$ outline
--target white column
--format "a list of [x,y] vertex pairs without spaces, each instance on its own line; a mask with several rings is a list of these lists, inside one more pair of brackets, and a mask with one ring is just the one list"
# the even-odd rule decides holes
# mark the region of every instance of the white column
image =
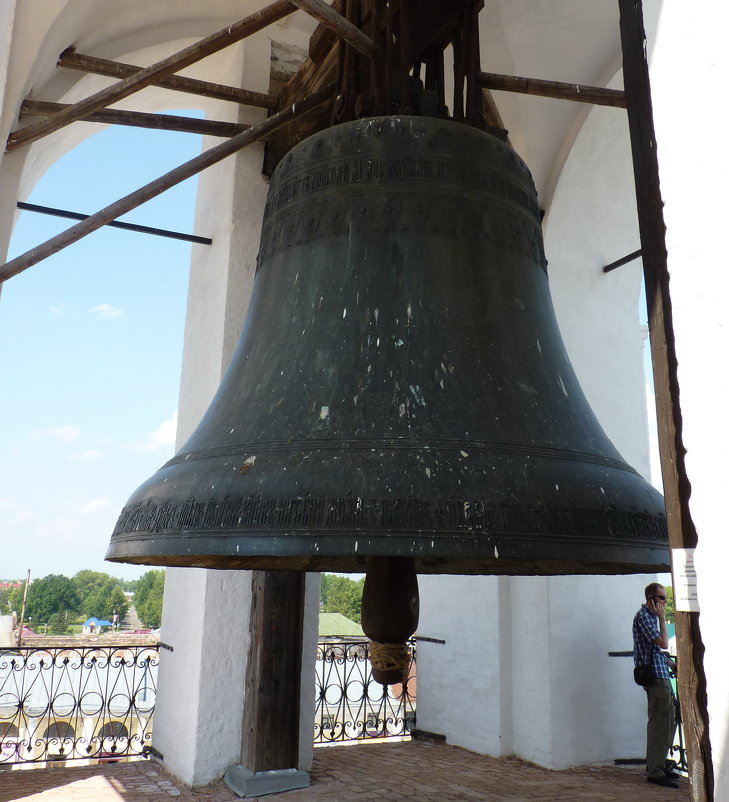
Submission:
[[[162,648],[153,741],[156,749],[163,754],[164,766],[189,785],[202,785],[216,779],[240,758],[245,671],[249,642],[248,618],[251,595],[250,572],[179,568],[167,570],[161,639],[175,651]],[[180,399],[178,446],[183,444],[206,409],[223,376],[244,321],[255,270],[262,213],[268,185],[261,175],[263,145],[253,145],[201,174],[195,229],[213,238],[212,246],[193,246]],[[304,668],[302,675],[302,723],[301,766],[305,771],[310,767],[313,724],[313,659],[318,603],[318,575],[308,581]],[[215,78],[220,82],[241,86],[260,91],[268,91],[269,41],[260,35],[231,50],[228,73]],[[216,118],[252,123],[264,118],[265,110],[244,108],[239,117],[230,113],[236,106],[222,103],[210,114]]]

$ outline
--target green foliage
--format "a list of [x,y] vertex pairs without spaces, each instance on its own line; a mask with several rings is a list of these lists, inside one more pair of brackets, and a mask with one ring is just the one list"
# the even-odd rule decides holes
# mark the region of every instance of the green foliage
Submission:
[[321,577],[321,612],[337,612],[357,623],[361,622],[362,595],[364,584],[364,577],[356,581],[344,576],[323,573]]
[[48,620],[47,634],[52,635],[64,635],[69,634],[69,622],[70,616],[66,610],[60,610],[51,615]]
[[122,589],[117,585],[112,590],[106,600],[103,610],[103,618],[113,622],[113,617],[115,611],[118,616],[118,622],[120,623],[126,615],[129,607],[129,602]]
[[666,592],[666,604],[665,609],[666,621],[670,623],[674,623],[674,596],[673,589],[670,585],[665,588]]
[[19,617],[22,607],[23,587],[18,588],[12,588],[0,589],[0,615],[8,615],[15,611]]
[[80,608],[85,618],[93,616],[99,618],[107,618],[105,612],[109,605],[109,598],[114,590],[118,585],[118,580],[105,573],[88,570],[81,570],[73,578],[73,582],[80,600]]
[[36,622],[43,622],[50,621],[51,616],[62,611],[74,613],[80,610],[80,601],[75,587],[71,579],[63,575],[52,574],[35,581],[29,586],[26,603],[26,620],[32,617]]
[[149,628],[159,628],[161,621],[163,596],[164,590],[165,570],[155,569],[147,572],[139,579],[134,597],[134,606],[141,621]]

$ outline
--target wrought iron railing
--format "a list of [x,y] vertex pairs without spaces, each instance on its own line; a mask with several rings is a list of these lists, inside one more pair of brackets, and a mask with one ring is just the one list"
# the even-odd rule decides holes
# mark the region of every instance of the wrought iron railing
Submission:
[[[676,690],[676,671],[669,666],[669,672],[671,676],[672,694],[676,727],[674,742],[669,751],[669,758],[675,765],[676,769],[684,773],[688,773],[688,766],[686,756],[680,704]],[[644,758],[618,758],[614,761],[619,764],[641,763],[645,762]],[[633,651],[610,651],[608,656],[621,657],[633,657]],[[675,666],[678,666],[677,656],[665,652]]]
[[145,755],[151,745],[151,728],[156,696],[156,683],[159,652],[157,646],[83,646],[21,648],[0,651],[0,765],[78,760],[98,760],[109,761]]
[[410,640],[411,660],[407,679],[404,684],[384,687],[372,679],[368,655],[368,642],[364,640],[319,640],[316,664],[316,704],[314,730],[314,744],[318,744],[368,739],[395,738],[409,735],[415,725],[416,667],[416,651],[415,640]]

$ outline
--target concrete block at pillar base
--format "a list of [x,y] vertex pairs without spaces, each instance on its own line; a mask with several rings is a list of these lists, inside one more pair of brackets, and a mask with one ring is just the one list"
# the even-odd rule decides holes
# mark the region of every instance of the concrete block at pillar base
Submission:
[[226,770],[224,778],[227,786],[241,797],[254,797],[308,787],[310,783],[310,777],[309,773],[295,769],[286,769],[257,772],[253,772],[238,764],[230,767]]

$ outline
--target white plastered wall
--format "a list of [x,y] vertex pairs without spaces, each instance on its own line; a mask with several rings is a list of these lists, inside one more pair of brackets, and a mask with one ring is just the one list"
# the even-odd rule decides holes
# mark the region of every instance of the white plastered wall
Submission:
[[671,297],[687,472],[691,487],[689,506],[699,539],[696,554],[701,631],[705,647],[704,664],[707,681],[710,736],[715,775],[715,800],[729,800],[729,657],[726,590],[729,559],[726,501],[729,496],[729,434],[726,423],[729,406],[729,338],[727,230],[726,194],[729,183],[729,164],[726,158],[726,77],[729,73],[729,52],[723,39],[729,23],[729,11],[724,4],[713,4],[702,13],[686,14],[686,7],[676,0],[664,0],[651,67],[651,82],[661,189],[664,205]]
[[[446,640],[446,644],[420,643],[418,655],[418,728],[446,735],[448,742],[493,755],[513,754],[552,768],[611,762],[616,758],[639,757],[644,753],[645,714],[643,692],[632,682],[632,660],[608,656],[609,651],[631,650],[631,620],[643,597],[642,589],[654,577],[421,577],[422,612],[418,634]],[[639,324],[640,262],[632,263],[608,275],[600,267],[639,248],[626,112],[598,107],[589,113],[560,174],[544,226],[551,288],[562,335],[586,396],[611,439],[629,463],[645,476],[650,476],[643,371],[643,336]]]

